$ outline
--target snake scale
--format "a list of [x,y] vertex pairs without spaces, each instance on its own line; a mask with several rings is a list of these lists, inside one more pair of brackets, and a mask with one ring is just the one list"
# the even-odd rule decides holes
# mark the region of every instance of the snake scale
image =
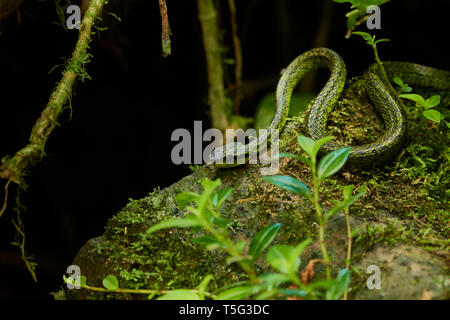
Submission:
[[[346,67],[344,62],[338,54],[329,48],[315,48],[302,54],[292,61],[283,73],[278,83],[276,94],[276,108],[274,117],[264,134],[246,144],[231,142],[214,150],[211,159],[218,167],[226,167],[237,166],[236,161],[226,161],[226,159],[237,159],[248,156],[250,152],[254,152],[270,143],[272,128],[281,131],[285,124],[288,115],[291,96],[297,84],[308,72],[320,68],[326,68],[330,70],[331,75],[325,86],[310,104],[307,125],[307,130],[312,139],[317,140],[327,136],[326,127],[329,115],[339,100],[346,81]],[[403,145],[406,133],[407,121],[404,112],[390,93],[380,74],[378,64],[373,64],[365,72],[363,78],[363,87],[372,103],[378,111],[383,119],[385,126],[385,133],[375,141],[369,144],[357,146],[351,146],[348,162],[359,164],[373,164],[384,160],[396,154]],[[443,94],[441,101],[445,104],[450,105],[450,72],[407,62],[383,62],[389,80],[397,76],[410,85],[421,87],[430,92]],[[329,152],[344,147],[331,140],[323,145],[321,152]]]

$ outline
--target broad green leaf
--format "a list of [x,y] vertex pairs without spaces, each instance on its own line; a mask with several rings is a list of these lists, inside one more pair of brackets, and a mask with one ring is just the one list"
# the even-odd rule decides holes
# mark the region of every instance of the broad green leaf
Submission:
[[426,100],[424,105],[423,106],[425,109],[429,109],[434,107],[438,105],[440,103],[441,97],[438,95],[434,95],[432,96]]
[[272,183],[282,188],[296,193],[305,196],[309,197],[310,196],[308,187],[304,184],[298,180],[292,177],[288,176],[283,176],[277,175],[279,176],[265,176],[260,179]]
[[157,298],[157,300],[201,300],[199,294],[186,289],[177,289],[179,290],[174,290]]
[[275,238],[281,227],[281,224],[278,223],[264,228],[257,233],[252,241],[250,245],[249,251],[249,255],[252,256],[252,261],[255,261],[261,254],[272,242]]
[[311,157],[313,156],[314,142],[314,140],[308,137],[303,136],[299,136],[298,135],[297,140],[302,149]]
[[395,83],[401,87],[405,86],[404,85],[404,84],[401,78],[396,76],[397,77],[395,77],[392,79],[394,82]]
[[312,159],[316,157],[318,152],[323,145],[334,138],[333,136],[329,136],[322,138],[314,142],[313,153]]
[[248,286],[239,286],[225,291],[216,296],[215,300],[241,300],[247,298],[253,294],[257,292],[257,291],[254,287]]
[[374,39],[370,34],[365,32],[355,31],[356,32],[352,32],[352,34],[358,35],[362,37],[366,42],[368,44],[372,46],[374,45]]
[[299,244],[295,248],[287,245],[277,245],[270,247],[266,255],[266,259],[269,264],[275,269],[288,276],[292,278],[297,276],[298,270],[300,266],[300,255],[307,246],[311,243],[311,239],[306,239]]
[[351,197],[354,187],[354,185],[348,185],[344,187],[343,191],[344,199],[349,199]]
[[266,255],[266,259],[269,264],[275,269],[279,271],[284,274],[289,274],[291,269],[289,265],[290,261],[290,257],[293,250],[292,246],[284,245],[277,245],[270,247]]
[[321,182],[326,178],[332,175],[342,168],[346,162],[348,158],[350,152],[350,148],[341,148],[325,155],[320,161],[318,165],[318,177]]
[[433,109],[429,109],[424,111],[423,114],[426,118],[430,120],[438,123],[440,122],[442,118],[441,117],[441,113],[438,111]]
[[119,283],[117,278],[113,275],[109,275],[105,277],[102,282],[103,286],[107,289],[113,291],[117,290],[119,287]]
[[176,199],[179,209],[182,210],[186,207],[186,205],[193,201],[197,199],[199,199],[200,195],[196,193],[190,192],[181,192],[176,195]]
[[421,95],[415,94],[400,94],[399,97],[402,98],[410,100],[415,102],[421,106],[424,106],[425,104],[425,100]]
[[311,168],[312,164],[311,160],[302,156],[297,155],[289,153],[279,153],[276,157],[276,158],[289,157],[297,159],[299,161],[305,162],[309,166],[310,166]]
[[149,228],[146,232],[148,234],[164,229],[176,227],[184,228],[191,227],[200,226],[201,222],[198,217],[195,216],[191,214],[189,214],[183,219],[170,218],[162,221],[156,224]]
[[407,86],[403,88],[402,92],[404,92],[409,93],[413,91],[413,88],[409,86]]

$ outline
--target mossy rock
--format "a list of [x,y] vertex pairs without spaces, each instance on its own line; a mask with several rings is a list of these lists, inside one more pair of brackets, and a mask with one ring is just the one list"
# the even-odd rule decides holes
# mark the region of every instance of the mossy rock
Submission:
[[[450,180],[449,129],[414,115],[410,120],[408,144],[397,158],[370,168],[346,167],[325,181],[321,188],[321,200],[325,209],[331,207],[333,199],[342,200],[342,187],[353,183],[357,188],[366,184],[368,193],[350,208],[351,224],[356,231],[353,238],[352,273],[349,298],[360,299],[415,299],[422,298],[449,299],[448,187]],[[184,213],[176,207],[175,194],[184,191],[202,192],[200,180],[204,178],[221,179],[223,187],[233,186],[234,190],[222,207],[222,214],[231,221],[230,233],[234,240],[250,240],[262,227],[281,222],[282,228],[274,242],[294,245],[307,238],[317,239],[317,225],[312,205],[306,199],[260,180],[260,167],[248,165],[224,170],[209,166],[201,166],[193,173],[167,188],[155,191],[143,199],[133,200],[122,210],[110,219],[102,236],[89,240],[75,258],[73,264],[79,265],[89,285],[102,287],[102,278],[109,274],[117,275],[122,288],[172,289],[179,288],[195,288],[207,274],[212,274],[214,279],[209,287],[209,291],[244,278],[242,272],[235,264],[226,265],[224,254],[218,251],[207,251],[190,241],[197,234],[187,229],[172,229],[146,235],[145,229],[166,217],[182,217]],[[360,81],[355,81],[346,89],[340,103],[330,118],[330,131],[340,142],[356,144],[371,142],[382,132],[382,126],[361,88]],[[347,247],[347,233],[344,213],[340,212],[328,222],[326,239],[334,274],[344,267]],[[296,138],[300,134],[305,134],[304,120],[302,116],[287,124],[281,135],[280,152],[300,153]],[[67,290],[57,296],[69,299],[147,299],[144,295],[105,294],[78,290]],[[308,166],[293,159],[283,158],[280,162],[280,174],[293,176],[311,186]],[[377,265],[381,272],[381,289],[367,290],[366,281],[369,276],[366,272],[368,265]],[[317,240],[302,254],[302,269],[310,259],[321,258]],[[261,258],[258,262],[258,272],[270,271],[270,267]],[[323,265],[315,264],[315,278],[323,278]]]

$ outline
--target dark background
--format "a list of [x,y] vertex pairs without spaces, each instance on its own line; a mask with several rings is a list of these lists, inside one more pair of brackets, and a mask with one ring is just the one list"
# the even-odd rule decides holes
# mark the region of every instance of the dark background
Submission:
[[[200,26],[197,17],[196,0],[167,1],[172,37],[172,56],[161,58],[161,20],[157,1],[134,0],[130,1],[113,1],[104,9],[121,17],[121,23],[105,13],[103,25],[110,29],[99,34],[91,44],[92,61],[87,67],[92,80],[75,84],[72,119],[68,109],[59,120],[60,126],[55,129],[46,146],[47,157],[32,170],[26,180],[30,188],[20,196],[27,209],[23,216],[27,240],[27,250],[36,257],[38,284],[34,282],[24,267],[17,249],[11,246],[15,233],[11,220],[16,217],[11,208],[15,192],[11,192],[8,210],[0,220],[0,299],[52,299],[48,292],[58,290],[62,285],[62,275],[80,248],[88,239],[102,234],[108,218],[125,206],[129,198],[143,198],[156,187],[165,188],[191,172],[187,167],[173,165],[169,156],[175,143],[170,140],[172,131],[183,127],[193,132],[193,120],[204,120],[204,129],[209,128],[206,72]],[[21,23],[17,23],[16,15],[12,14],[4,24],[0,38],[0,157],[14,154],[27,143],[31,128],[45,106],[50,93],[59,79],[63,66],[49,73],[53,66],[61,64],[70,56],[77,38],[77,31],[65,30],[59,25],[54,2],[27,0],[20,8]],[[239,35],[241,39],[244,62],[243,76],[247,90],[262,82],[267,84],[245,96],[241,109],[242,115],[253,116],[258,99],[274,89],[281,70],[295,57],[313,46],[317,28],[321,22],[323,1],[273,0],[236,0]],[[450,7],[448,0],[422,1],[394,0],[382,7],[382,29],[376,32],[377,36],[391,38],[391,43],[381,43],[379,51],[382,59],[410,61],[450,70],[449,54],[446,46],[449,40],[448,14]],[[371,50],[358,36],[345,40],[346,26],[345,13],[349,11],[349,4],[333,4],[327,46],[338,52],[347,63],[349,77],[359,75],[374,60]],[[233,58],[227,1],[219,1],[222,13],[221,23],[225,30],[224,41],[227,57]],[[4,181],[0,182],[0,197],[2,202]],[[232,78],[232,68],[227,68],[228,73]],[[316,90],[324,83],[318,81]],[[368,31],[363,24],[360,31]]]

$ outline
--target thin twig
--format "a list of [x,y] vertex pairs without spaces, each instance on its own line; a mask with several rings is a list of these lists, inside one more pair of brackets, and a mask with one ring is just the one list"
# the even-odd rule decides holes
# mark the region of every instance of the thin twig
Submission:
[[[347,248],[346,267],[347,270],[350,271],[351,258],[352,242],[351,227],[349,213],[349,209],[347,206],[344,210],[346,218],[347,232],[347,242],[348,240]],[[344,300],[347,300],[348,291],[346,290],[344,294]]]
[[12,222],[15,227],[18,234],[21,238],[21,242],[16,244],[20,249],[21,253],[21,257],[24,262],[26,267],[30,273],[35,283],[36,281],[37,283],[37,279],[35,271],[34,271],[36,264],[30,261],[26,254],[25,249],[26,236],[23,230],[23,225],[22,221],[20,217],[20,212],[18,208],[17,211],[17,224],[13,219]]
[[161,12],[162,28],[161,36],[162,44],[162,56],[165,57],[169,56],[171,54],[171,50],[170,29],[169,22],[168,18],[167,5],[165,0],[159,0],[160,14]]
[[7,205],[8,195],[8,191],[9,185],[11,181],[10,179],[9,179],[6,184],[4,189],[5,189],[4,203],[3,204],[2,208],[0,210],[0,218],[1,218],[6,209]]
[[242,81],[242,74],[243,62],[241,45],[240,40],[238,36],[237,29],[236,13],[236,9],[234,0],[228,0],[228,3],[230,11],[230,16],[233,42],[235,59],[235,87],[233,109],[233,115],[239,115],[239,109],[241,97]]

